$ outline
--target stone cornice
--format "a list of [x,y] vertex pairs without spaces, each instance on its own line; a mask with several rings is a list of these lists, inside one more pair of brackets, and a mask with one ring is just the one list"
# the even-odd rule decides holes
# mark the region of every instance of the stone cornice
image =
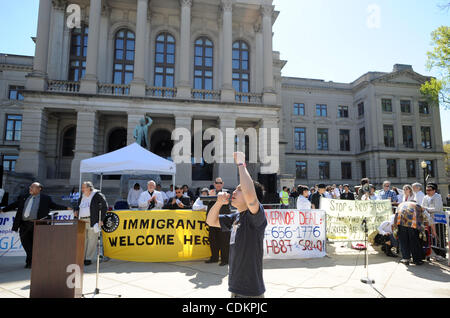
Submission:
[[33,66],[31,65],[13,64],[0,64],[0,71],[23,71],[30,72],[33,70]]
[[260,8],[260,10],[262,17],[268,17],[272,18],[274,11],[274,6],[272,5],[262,5]]

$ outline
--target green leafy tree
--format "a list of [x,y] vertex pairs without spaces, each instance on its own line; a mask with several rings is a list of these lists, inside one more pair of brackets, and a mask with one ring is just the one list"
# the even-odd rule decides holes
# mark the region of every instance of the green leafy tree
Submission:
[[446,109],[450,109],[450,26],[442,26],[431,33],[432,39],[433,50],[426,53],[428,57],[427,66],[428,71],[435,70],[439,73],[438,78],[433,78],[422,85],[421,92],[427,99],[430,104],[436,106],[442,105]]

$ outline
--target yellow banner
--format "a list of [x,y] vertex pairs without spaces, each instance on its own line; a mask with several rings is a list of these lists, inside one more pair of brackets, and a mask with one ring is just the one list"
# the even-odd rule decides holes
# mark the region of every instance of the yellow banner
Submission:
[[203,259],[211,256],[206,221],[206,212],[182,210],[170,211],[116,211],[107,213],[103,227],[103,243],[105,256],[115,259],[139,262],[171,262]]

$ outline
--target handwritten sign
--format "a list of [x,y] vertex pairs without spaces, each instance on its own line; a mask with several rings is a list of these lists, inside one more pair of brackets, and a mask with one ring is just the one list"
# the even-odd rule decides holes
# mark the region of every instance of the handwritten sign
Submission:
[[382,222],[389,220],[392,214],[392,206],[390,200],[376,200],[364,201],[358,200],[352,201],[321,198],[320,207],[326,212],[327,236],[328,240],[333,241],[344,240],[363,241],[365,233],[361,223],[365,218],[369,234],[375,231]]
[[264,245],[264,258],[269,259],[295,259],[318,258],[326,255],[325,228],[325,212],[321,210],[265,210],[266,217],[268,224],[265,230]]

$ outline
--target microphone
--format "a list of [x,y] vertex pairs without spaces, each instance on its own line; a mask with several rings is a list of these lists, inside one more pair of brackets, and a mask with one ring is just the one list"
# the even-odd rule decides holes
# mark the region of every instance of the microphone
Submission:
[[53,217],[58,215],[60,213],[56,212],[52,212],[48,213],[48,215],[40,219],[41,220],[51,219]]

